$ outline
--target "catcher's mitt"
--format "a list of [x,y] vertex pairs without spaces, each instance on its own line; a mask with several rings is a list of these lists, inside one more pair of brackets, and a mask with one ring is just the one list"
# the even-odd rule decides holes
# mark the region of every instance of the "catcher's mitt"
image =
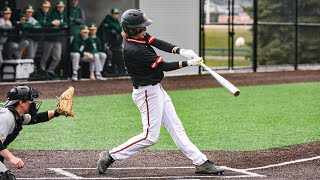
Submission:
[[74,89],[71,85],[58,99],[59,99],[59,101],[57,105],[58,110],[61,115],[65,115],[67,117],[74,117],[74,112],[72,112],[72,101],[73,99]]

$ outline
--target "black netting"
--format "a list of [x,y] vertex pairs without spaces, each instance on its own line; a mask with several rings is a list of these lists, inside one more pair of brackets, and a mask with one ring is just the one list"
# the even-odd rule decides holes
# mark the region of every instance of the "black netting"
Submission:
[[262,25],[258,25],[258,41],[257,45],[258,51],[258,65],[272,65],[293,64],[294,62],[294,27],[290,26],[276,26]]
[[298,3],[298,22],[303,23],[320,23],[320,1],[318,0],[299,0]]
[[[210,22],[212,30],[206,29],[206,32],[212,31],[212,33],[206,34],[206,56],[213,57],[211,62],[218,62],[219,58],[221,62],[212,64],[218,66],[240,67],[253,65],[251,60],[257,59],[257,63],[258,67],[264,65],[289,65],[293,67],[298,67],[298,64],[320,64],[320,53],[319,49],[320,39],[320,0],[299,0],[295,1],[291,0],[210,0],[212,10],[213,6],[216,10],[211,12],[217,14],[216,23]],[[229,12],[234,9],[234,15],[233,19],[235,24],[234,33],[234,40],[241,36],[245,38],[246,42],[245,46],[240,48],[234,47],[234,62],[229,64],[226,58],[232,59],[232,57],[228,57],[227,41],[228,24],[231,28],[232,19],[228,19]],[[252,40],[254,36],[252,26],[252,20],[255,11],[257,14],[257,23],[258,21],[256,36],[258,44],[254,44]],[[252,56],[254,47],[257,47],[257,58]],[[235,8],[229,8],[233,3]],[[255,1],[258,7],[254,6]],[[244,19],[249,19],[249,21],[244,21]],[[227,10],[222,11],[223,8]],[[214,28],[212,25],[216,25]]]
[[303,27],[299,27],[298,52],[298,60],[299,64],[311,64],[320,63],[320,52],[319,48],[320,40],[320,27],[305,26]]
[[259,21],[268,22],[294,22],[295,16],[295,6],[294,1],[290,0],[258,0],[258,17]]

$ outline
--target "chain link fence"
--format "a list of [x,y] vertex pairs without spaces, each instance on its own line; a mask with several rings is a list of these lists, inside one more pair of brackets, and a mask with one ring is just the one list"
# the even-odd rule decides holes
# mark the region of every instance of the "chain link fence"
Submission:
[[[204,0],[204,21],[204,42],[203,44],[205,56],[209,58],[208,64],[217,69],[221,68],[234,69],[249,67],[255,71],[260,68],[281,66],[293,68],[297,70],[301,65],[310,65],[312,66],[320,64],[320,53],[319,49],[320,45],[320,1],[316,0]],[[246,41],[245,47],[239,48],[234,47],[235,40],[240,36],[245,37]],[[216,49],[222,49],[229,51],[228,56],[216,53],[214,59],[211,51],[212,46]],[[219,34],[220,32],[221,36],[212,37],[212,34]],[[216,63],[222,59],[225,59],[224,63]],[[226,27],[221,32],[222,26]],[[220,60],[216,59],[220,56]]]

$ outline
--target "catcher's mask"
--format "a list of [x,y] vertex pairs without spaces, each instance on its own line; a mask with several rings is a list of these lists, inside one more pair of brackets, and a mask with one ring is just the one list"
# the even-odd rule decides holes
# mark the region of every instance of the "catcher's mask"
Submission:
[[121,18],[121,22],[123,29],[123,31],[129,35],[130,36],[135,36],[142,32],[141,30],[146,27],[153,23],[153,21],[147,18],[146,14],[141,10],[139,9],[130,9],[126,11],[125,11],[122,16]]
[[31,101],[29,109],[29,114],[31,115],[35,115],[38,111],[41,105],[41,101],[34,101],[35,98],[38,98],[41,93],[37,90],[28,86],[21,85],[19,86],[14,86],[7,94],[7,99],[8,99],[4,105],[5,107],[12,106],[16,105],[20,100],[26,101],[29,100]]

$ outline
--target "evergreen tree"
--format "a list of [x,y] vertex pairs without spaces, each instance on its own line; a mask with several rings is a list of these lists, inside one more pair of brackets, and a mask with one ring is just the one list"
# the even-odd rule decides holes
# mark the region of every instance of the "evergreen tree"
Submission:
[[[295,26],[267,25],[259,25],[258,28],[258,65],[294,64],[295,36]],[[295,1],[289,0],[258,0],[258,22],[280,22],[295,23]],[[319,46],[320,42],[320,27],[299,26],[298,31],[298,57],[299,63],[320,63],[319,55],[320,56]],[[320,0],[300,0],[298,6],[298,16],[299,14],[298,23],[320,23]],[[244,9],[252,16],[253,12],[253,8],[248,7]]]

